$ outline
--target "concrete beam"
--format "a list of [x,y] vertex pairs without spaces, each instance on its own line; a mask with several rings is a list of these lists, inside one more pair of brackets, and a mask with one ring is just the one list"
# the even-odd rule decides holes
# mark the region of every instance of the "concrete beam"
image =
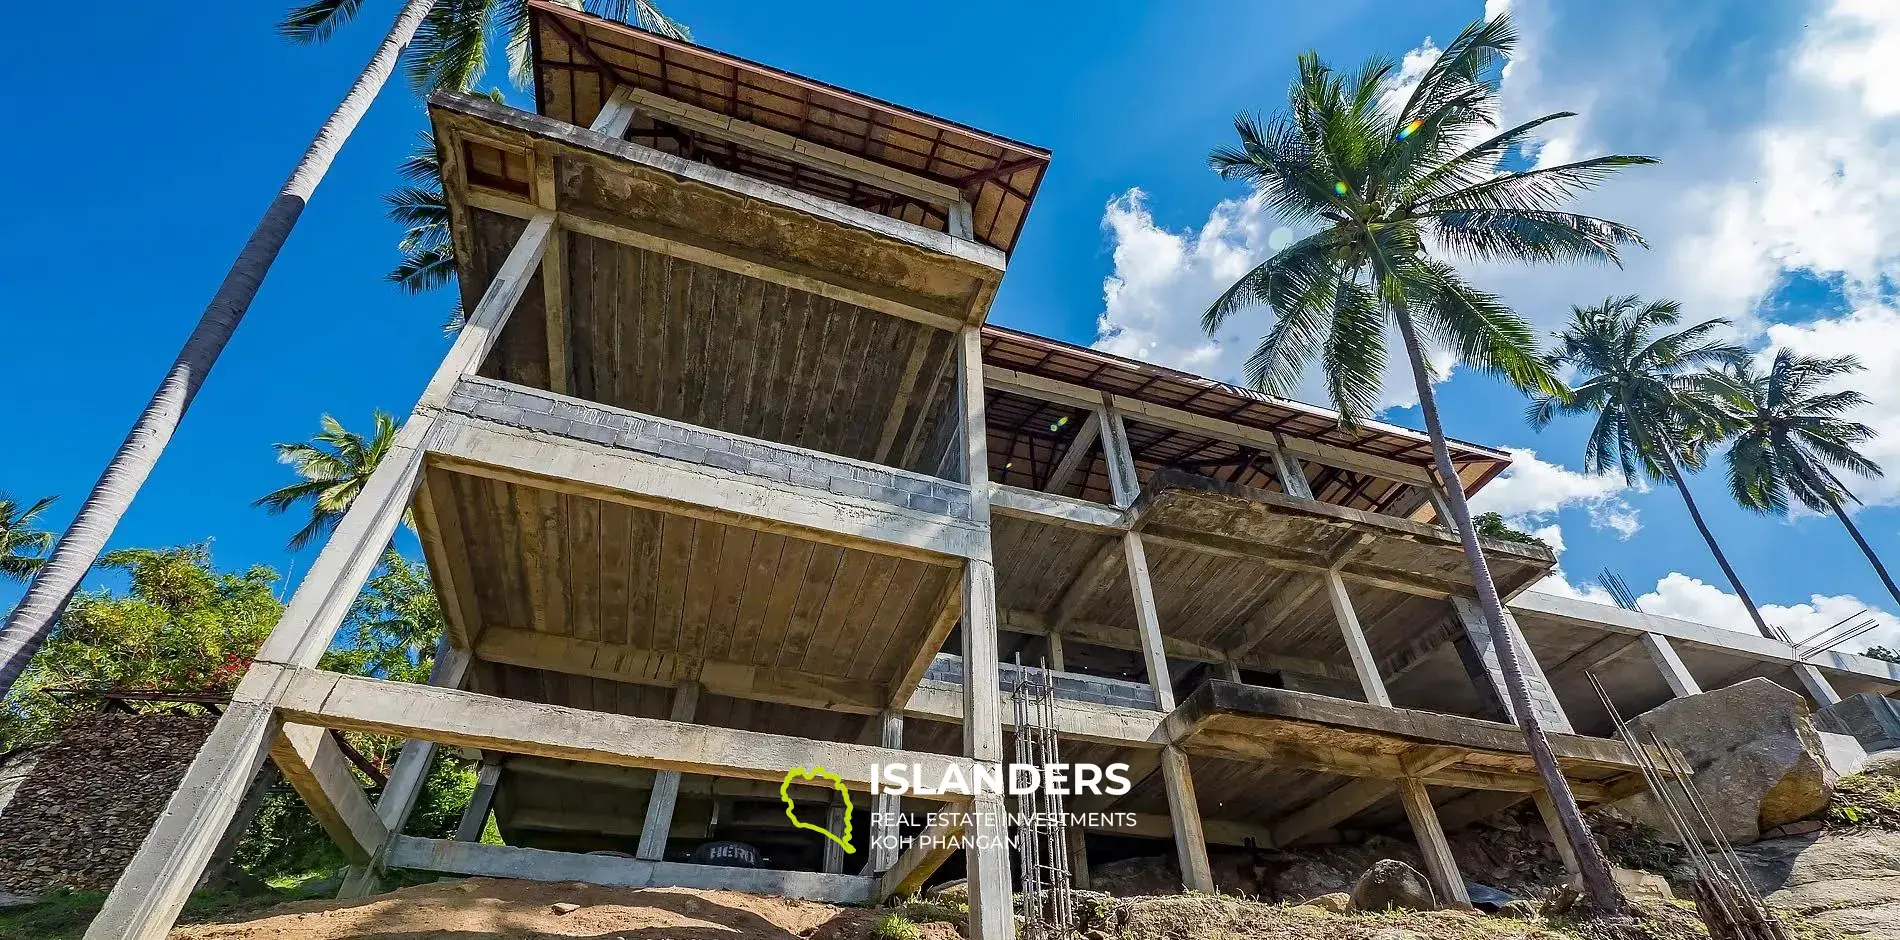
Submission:
[[1137,532],[1127,532],[1121,537],[1125,568],[1128,574],[1148,679],[1156,691],[1159,711],[1172,712],[1176,705],[1172,675],[1167,662],[1162,628],[1141,537]]
[[796,670],[720,660],[699,660],[665,652],[495,625],[483,629],[475,651],[482,660],[637,684],[672,687],[686,681],[698,682],[707,694],[861,714],[875,714],[884,707],[891,694],[882,684]]
[[[1097,411],[1101,428],[1101,437],[1113,501],[1118,508],[1126,509],[1134,504],[1139,494],[1139,479],[1123,416],[1113,407],[1106,404]],[[1109,402],[1110,396],[1103,396],[1103,402]]]
[[477,776],[477,782],[458,822],[455,840],[459,842],[479,842],[487,822],[502,768],[500,761],[495,756],[491,755],[484,759]]
[[1050,493],[1043,493],[1003,484],[991,484],[991,504],[994,512],[1041,523],[1093,533],[1118,534],[1129,527],[1126,511],[1088,501]]
[[932,874],[959,849],[957,841],[964,833],[966,820],[963,813],[935,814],[928,829],[918,835],[901,854],[894,865],[878,877],[875,900],[897,897],[907,897],[918,893]]
[[863,904],[872,900],[873,879],[857,876],[675,863],[401,836],[395,838],[388,856],[389,867],[474,876],[553,882],[579,882],[620,887],[684,887],[711,890],[728,890],[812,900],[836,904]]
[[358,783],[348,759],[326,728],[290,724],[284,726],[270,753],[280,772],[303,799],[313,815],[352,864],[364,864],[374,858],[390,834]]
[[1322,575],[1327,596],[1367,703],[1391,708],[1391,701],[1357,616],[1350,597],[1338,572],[1328,571]]
[[1330,828],[1371,807],[1396,792],[1396,786],[1392,780],[1373,777],[1351,778],[1333,791],[1318,798],[1272,823],[1269,832],[1269,844],[1275,847],[1286,847],[1309,835]]
[[1084,422],[1077,430],[1043,487],[1046,492],[1059,493],[1064,489],[1089,456],[1089,450],[1098,437],[1101,425],[1101,414],[1099,410],[1091,410]]
[[778,782],[789,768],[820,763],[850,786],[870,787],[873,766],[885,763],[920,764],[926,780],[936,780],[953,764],[968,777],[970,762],[935,754],[908,752],[598,712],[305,669],[285,670],[281,711],[286,721],[431,740],[437,743],[602,764],[658,769]]
[[[1124,747],[1154,748],[1159,746],[1158,733],[1165,714],[1151,709],[1122,707],[1058,698],[1056,702],[1056,731],[1061,738]],[[960,725],[963,717],[960,689],[949,683],[926,680],[916,690],[902,710],[906,715]],[[1014,727],[1014,715],[1002,711],[998,718],[1008,727]]]
[[541,489],[573,494],[937,564],[951,564],[958,558],[987,557],[987,542],[979,526],[953,517],[902,508],[881,501],[844,496],[753,475],[611,447],[549,433],[515,428],[458,414],[446,414],[431,460],[445,467],[468,474]]
[[1644,633],[1640,641],[1661,673],[1673,696],[1680,698],[1700,694],[1702,690],[1693,675],[1687,668],[1666,637],[1650,633]]

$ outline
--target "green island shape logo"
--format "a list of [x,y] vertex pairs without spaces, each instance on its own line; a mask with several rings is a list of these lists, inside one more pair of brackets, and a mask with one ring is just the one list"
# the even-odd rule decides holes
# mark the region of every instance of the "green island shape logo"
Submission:
[[[850,841],[852,834],[852,803],[850,794],[839,776],[828,771],[820,765],[809,768],[795,767],[788,771],[780,787],[781,798],[785,805],[787,817],[797,829],[814,831],[837,843],[848,854],[854,854],[855,850]],[[801,777],[806,780],[821,777],[830,781],[843,798],[845,823],[843,835],[839,836],[826,828],[804,822],[797,817],[794,803],[789,793],[789,788],[795,780]]]

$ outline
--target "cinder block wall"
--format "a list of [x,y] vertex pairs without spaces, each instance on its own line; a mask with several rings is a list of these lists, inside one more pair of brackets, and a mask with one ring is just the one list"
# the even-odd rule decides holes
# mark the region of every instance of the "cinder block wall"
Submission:
[[14,793],[0,817],[0,887],[17,894],[33,894],[58,885],[83,890],[111,889],[159,815],[215,722],[209,717],[107,713],[81,718],[67,728],[56,742],[38,753],[38,763]]

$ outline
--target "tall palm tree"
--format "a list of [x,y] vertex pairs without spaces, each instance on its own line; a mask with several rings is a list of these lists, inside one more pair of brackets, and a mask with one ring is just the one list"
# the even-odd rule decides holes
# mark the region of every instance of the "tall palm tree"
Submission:
[[1837,379],[1865,370],[1856,357],[1809,357],[1781,348],[1764,374],[1748,362],[1705,374],[1704,380],[1725,420],[1721,433],[1734,435],[1725,457],[1731,493],[1740,505],[1762,513],[1787,514],[1792,500],[1814,511],[1833,513],[1870,561],[1890,595],[1900,604],[1900,590],[1843,505],[1859,502],[1837,474],[1839,470],[1874,479],[1884,474],[1879,465],[1855,449],[1877,436],[1871,427],[1842,417],[1867,403],[1866,395],[1851,389],[1829,389]]
[[1214,151],[1209,162],[1225,178],[1249,181],[1262,201],[1294,224],[1318,228],[1239,278],[1202,316],[1210,336],[1236,311],[1260,304],[1277,316],[1245,367],[1252,385],[1273,394],[1289,394],[1312,359],[1322,363],[1329,394],[1347,424],[1378,409],[1389,324],[1395,321],[1411,370],[1438,470],[1517,717],[1542,778],[1578,854],[1591,901],[1609,911],[1622,905],[1605,862],[1554,759],[1528,695],[1525,680],[1443,431],[1420,333],[1464,362],[1521,388],[1554,391],[1559,387],[1538,355],[1531,327],[1497,298],[1470,286],[1448,260],[1511,261],[1617,260],[1620,246],[1642,243],[1634,230],[1614,222],[1558,211],[1567,198],[1600,182],[1622,167],[1653,162],[1648,157],[1608,156],[1516,172],[1501,172],[1501,162],[1530,142],[1537,127],[1572,115],[1558,112],[1495,133],[1498,75],[1517,38],[1506,16],[1469,25],[1433,62],[1409,92],[1397,87],[1394,62],[1375,58],[1351,74],[1338,73],[1312,53],[1303,54],[1287,108],[1267,125],[1245,115],[1235,120],[1241,146]]
[[10,494],[0,493],[0,577],[18,581],[27,581],[44,563],[43,554],[55,541],[52,533],[34,527],[38,516],[54,502],[58,497],[45,497],[23,509]]
[[380,410],[374,413],[374,429],[369,439],[348,430],[327,413],[320,418],[320,431],[308,441],[275,444],[279,462],[290,466],[301,480],[266,494],[253,503],[275,515],[307,506],[310,520],[288,541],[293,552],[332,532],[365,486],[369,478],[393,445],[397,427],[394,417]]
[[[392,26],[335,110],[329,115],[244,244],[171,367],[69,526],[29,585],[24,597],[0,629],[0,698],[5,696],[49,633],[59,612],[95,561],[180,423],[208,373],[235,331],[312,194],[434,6],[436,0],[404,0]],[[354,12],[363,0],[336,0]]]
[[1535,397],[1526,414],[1532,426],[1541,429],[1558,415],[1597,415],[1583,455],[1590,473],[1619,472],[1631,484],[1641,476],[1675,485],[1692,519],[1760,633],[1769,638],[1786,639],[1767,624],[1709,528],[1686,481],[1684,469],[1701,469],[1709,439],[1723,418],[1698,376],[1706,368],[1731,366],[1745,361],[1746,351],[1721,337],[1729,322],[1717,317],[1674,331],[1681,317],[1678,303],[1668,300],[1644,302],[1634,296],[1608,298],[1595,306],[1573,308],[1571,324],[1557,337],[1557,347],[1550,356],[1552,367],[1567,366],[1575,370],[1575,385],[1558,393]]

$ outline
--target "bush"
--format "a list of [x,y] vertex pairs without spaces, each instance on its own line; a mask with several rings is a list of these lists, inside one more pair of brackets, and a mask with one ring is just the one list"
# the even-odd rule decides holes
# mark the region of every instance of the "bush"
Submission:
[[882,917],[872,926],[871,935],[876,940],[921,940],[921,932],[918,926],[899,914],[892,913]]

